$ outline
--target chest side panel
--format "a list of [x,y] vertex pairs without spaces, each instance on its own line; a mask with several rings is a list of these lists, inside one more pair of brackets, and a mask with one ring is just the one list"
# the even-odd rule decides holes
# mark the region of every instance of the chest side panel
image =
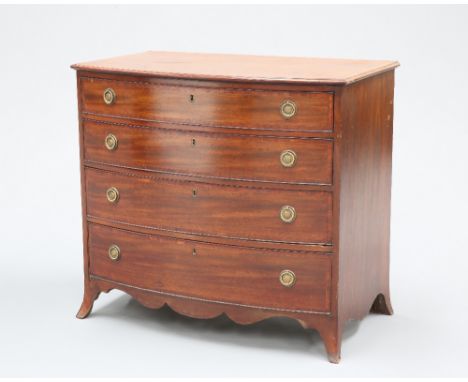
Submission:
[[348,87],[342,93],[342,139],[340,155],[340,190],[339,249],[340,272],[339,297],[341,313],[345,319],[351,318],[358,319],[367,314],[372,303],[379,293],[383,293],[388,298],[390,227],[390,196],[391,190],[394,74],[393,71],[370,78]]

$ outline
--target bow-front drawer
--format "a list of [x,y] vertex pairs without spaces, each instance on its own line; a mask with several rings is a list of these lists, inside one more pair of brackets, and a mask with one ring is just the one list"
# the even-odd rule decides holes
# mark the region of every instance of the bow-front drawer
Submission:
[[196,86],[179,86],[139,81],[111,80],[84,77],[80,79],[83,114],[122,117],[150,121],[225,127],[230,128],[288,131],[331,131],[333,127],[333,93],[322,92],[268,90],[244,88],[240,89]]
[[218,245],[136,233],[90,224],[89,231],[90,275],[96,277],[157,293],[208,301],[286,311],[330,312],[330,300],[331,264],[329,255],[294,251],[277,251]]
[[136,174],[125,174],[87,168],[85,171],[87,196],[87,212],[90,217],[126,224],[130,227],[138,226],[171,232],[180,232],[203,236],[214,236],[250,240],[297,243],[331,243],[332,194],[326,191],[305,191],[209,184],[200,182],[175,180]]
[[135,125],[131,126],[92,121],[84,121],[84,155],[86,161],[161,172],[196,175],[221,179],[254,180],[268,182],[314,184],[332,184],[332,164],[333,142],[329,139],[267,137],[230,134],[217,134],[194,132],[184,132],[175,130],[152,128]]

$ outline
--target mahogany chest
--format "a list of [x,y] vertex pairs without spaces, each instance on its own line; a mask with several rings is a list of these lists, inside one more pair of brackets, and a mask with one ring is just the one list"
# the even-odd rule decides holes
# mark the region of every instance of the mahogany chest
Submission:
[[389,296],[389,240],[394,72],[398,62],[151,52],[138,54],[74,65],[77,72],[81,159],[84,260],[84,298],[77,317],[87,317],[98,294],[114,289],[125,291],[147,307],[158,308],[166,304],[179,313],[196,318],[212,318],[224,313],[237,323],[247,324],[275,316],[283,316],[298,320],[303,327],[317,329],[324,341],[330,362],[339,362],[343,327],[349,319],[361,319],[370,311],[392,314]]

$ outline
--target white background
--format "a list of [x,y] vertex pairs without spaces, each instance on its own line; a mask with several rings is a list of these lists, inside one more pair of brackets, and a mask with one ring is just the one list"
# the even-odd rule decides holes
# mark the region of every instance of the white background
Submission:
[[[468,7],[402,6],[151,6],[136,7],[120,6],[31,6],[13,7],[1,6],[0,17],[0,376],[444,376],[468,376],[468,294],[467,205],[468,123]],[[372,315],[347,327],[343,344],[341,365],[328,364],[320,337],[313,331],[305,332],[293,321],[277,319],[246,327],[236,326],[224,317],[206,321],[184,318],[166,309],[151,311],[117,291],[100,297],[89,320],[74,319],[82,297],[82,259],[79,160],[75,74],[69,67],[71,63],[147,50],[164,50],[400,60],[402,66],[396,71],[391,259],[391,290],[395,316]]]

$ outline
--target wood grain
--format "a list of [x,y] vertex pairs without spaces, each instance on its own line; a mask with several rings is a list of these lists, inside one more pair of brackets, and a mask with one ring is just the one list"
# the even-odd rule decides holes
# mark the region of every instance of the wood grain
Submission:
[[[284,131],[331,131],[333,127],[333,94],[324,92],[288,91],[273,91],[239,88],[218,88],[214,89],[200,85],[171,86],[153,83],[145,80],[129,81],[81,77],[82,112],[86,115],[124,117],[140,120],[211,126],[223,126],[239,128],[254,128],[260,130],[274,129]],[[283,118],[279,107],[286,100],[291,100],[296,104],[297,112],[291,119]],[[112,88],[116,95],[115,103],[108,105],[103,101],[103,91],[108,88]]]
[[[330,256],[300,252],[286,252],[266,250],[257,250],[239,247],[216,245],[136,233],[90,224],[90,273],[94,276],[152,291],[165,295],[175,295],[183,298],[204,301],[220,301],[227,304],[242,305],[266,309],[290,311],[329,312],[330,296]],[[297,280],[293,287],[284,287],[279,280],[280,271],[290,269],[296,274]],[[112,261],[108,256],[108,247],[113,244],[118,245],[121,250],[121,258],[117,261]]]
[[361,319],[366,315],[378,296],[382,313],[390,313],[392,310],[389,298],[390,203],[391,191],[394,72],[390,72],[379,76],[365,80],[344,89],[342,96],[342,140],[340,166],[340,185],[341,191],[339,237],[339,252],[340,272],[339,295],[341,311],[340,318],[342,324],[349,319]]
[[[192,317],[209,318],[225,314],[238,323],[245,324],[280,315],[295,319],[304,327],[318,330],[324,342],[330,362],[340,362],[343,329],[349,319],[362,319],[369,311],[390,314],[389,275],[390,206],[394,72],[397,62],[292,59],[150,53],[77,66],[79,96],[85,292],[77,317],[86,318],[100,293],[115,289],[123,290],[146,306],[154,308],[167,304],[176,311]],[[281,116],[278,105],[286,99],[293,99],[299,108],[296,116],[288,120]],[[290,148],[299,155],[296,167],[284,168],[279,161],[279,152]],[[299,278],[292,289],[279,284],[279,271],[292,269]],[[296,210],[298,218],[290,225],[279,219],[280,207],[291,204]],[[109,244],[118,244],[122,250],[122,258],[114,263],[106,256]],[[104,138],[110,132],[119,138],[119,146],[114,152],[104,148]],[[101,94],[106,87],[112,87],[118,96],[115,104],[105,105]],[[119,188],[120,200],[113,205],[106,200],[106,189],[113,186]]]
[[[108,164],[133,169],[142,169],[150,171],[177,174],[186,174],[212,178],[283,183],[320,184],[332,184],[332,159],[333,141],[329,139],[311,139],[279,138],[264,136],[253,137],[246,135],[205,133],[154,128],[130,125],[116,125],[104,122],[92,121],[84,121],[84,134],[85,160],[91,163]],[[283,166],[280,161],[280,155],[285,150],[293,150],[297,156],[296,164],[289,168]],[[112,151],[107,150],[104,143],[107,134],[112,134],[118,138],[118,147]]]
[[[175,181],[167,177],[155,177],[136,175],[130,172],[126,175],[88,168],[85,170],[86,180],[88,215],[105,219],[110,222],[115,221],[130,224],[136,229],[140,225],[166,231],[183,232],[208,238],[212,236],[230,237],[234,239],[300,243],[331,243],[331,193],[316,191],[298,191],[274,190],[258,188],[221,186],[188,181]],[[279,218],[280,210],[285,205],[292,205],[298,214],[296,220],[291,223],[285,223]],[[120,198],[116,204],[109,203],[106,197],[106,190],[111,187],[115,187],[119,190]]]
[[113,73],[138,74],[142,75],[160,77],[207,79],[238,81],[259,81],[314,84],[348,84],[393,69],[399,65],[397,61],[379,60],[362,60],[298,57],[264,56],[220,54],[170,52],[149,51],[141,53],[82,63],[73,65],[73,69]]

